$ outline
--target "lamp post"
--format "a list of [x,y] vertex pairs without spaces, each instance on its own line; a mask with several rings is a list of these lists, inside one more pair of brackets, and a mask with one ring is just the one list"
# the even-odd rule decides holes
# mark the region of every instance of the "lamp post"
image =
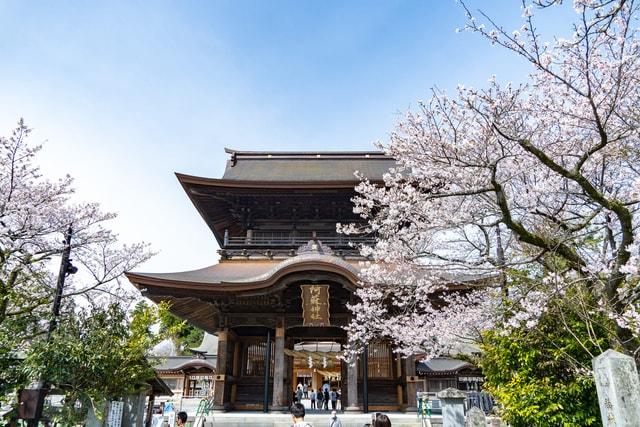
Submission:
[[[65,279],[67,275],[74,274],[78,271],[77,267],[73,266],[70,259],[71,247],[71,241],[73,233],[71,224],[67,230],[65,237],[60,268],[57,280],[57,284],[52,309],[52,317],[48,329],[46,338],[47,342],[50,341],[52,334],[57,327],[57,323],[60,312],[61,298],[62,300]],[[41,378],[38,382],[37,391],[37,397],[33,419],[29,420],[28,427],[37,427],[42,416],[44,401],[48,391],[48,385],[46,379]]]

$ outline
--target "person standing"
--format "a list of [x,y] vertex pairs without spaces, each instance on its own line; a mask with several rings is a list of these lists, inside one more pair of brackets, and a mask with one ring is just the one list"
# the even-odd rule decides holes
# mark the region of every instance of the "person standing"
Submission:
[[316,399],[317,395],[314,389],[312,389],[310,395],[310,408],[312,409],[316,409]]
[[305,384],[303,384],[303,395],[305,399],[309,398],[308,393],[308,386],[305,382]]
[[162,408],[157,408],[152,416],[151,427],[162,427],[164,417],[162,413]]
[[323,394],[322,389],[319,389],[317,392],[317,409],[322,410],[323,406]]
[[303,394],[302,389],[303,388],[298,388],[296,391],[296,396],[297,402],[301,402]]
[[336,410],[337,402],[337,392],[335,388],[333,388],[330,394],[330,397],[332,409],[334,411]]
[[342,427],[341,421],[339,420],[337,416],[337,413],[334,409],[331,413],[331,419],[330,417],[329,427]]
[[323,393],[323,399],[324,409],[327,410],[329,409],[329,404],[330,396],[328,390],[329,389],[325,389]]

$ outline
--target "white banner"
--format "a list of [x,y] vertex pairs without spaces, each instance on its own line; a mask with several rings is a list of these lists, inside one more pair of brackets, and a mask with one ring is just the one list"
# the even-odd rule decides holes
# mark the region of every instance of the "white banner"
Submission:
[[109,412],[107,420],[107,427],[121,427],[122,423],[123,414],[124,406],[124,402],[120,401],[112,401],[110,404]]

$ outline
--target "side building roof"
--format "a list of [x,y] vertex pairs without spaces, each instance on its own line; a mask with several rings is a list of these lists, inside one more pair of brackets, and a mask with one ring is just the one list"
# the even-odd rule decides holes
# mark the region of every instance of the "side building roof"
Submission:
[[158,372],[163,372],[178,371],[190,368],[197,369],[202,368],[206,368],[215,372],[217,363],[217,357],[209,357],[205,359],[189,356],[170,356],[163,358],[157,359],[154,364],[154,369]]
[[465,361],[447,358],[435,358],[425,361],[418,361],[416,364],[416,372],[420,375],[453,375],[464,369],[478,369],[472,364]]

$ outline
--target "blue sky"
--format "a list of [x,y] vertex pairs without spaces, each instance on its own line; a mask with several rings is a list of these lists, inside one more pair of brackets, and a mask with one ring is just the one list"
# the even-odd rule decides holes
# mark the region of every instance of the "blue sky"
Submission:
[[[100,202],[106,210],[120,213],[113,226],[125,241],[146,240],[161,252],[141,270],[164,271],[191,269],[211,264],[216,260],[214,239],[176,181],[173,171],[203,176],[221,177],[226,159],[223,147],[247,150],[368,150],[376,140],[384,140],[401,114],[429,95],[431,86],[452,90],[459,83],[481,87],[492,73],[500,80],[522,80],[529,70],[524,62],[474,35],[454,32],[465,23],[463,11],[453,0],[407,1],[188,1],[64,2],[0,0],[0,134],[7,136],[20,116],[33,128],[33,141],[45,143],[40,161],[46,176],[55,177],[68,173],[75,177],[79,199]],[[520,27],[520,2],[514,0],[468,1],[473,8],[481,7],[510,30]],[[550,34],[568,30],[566,8],[546,13],[543,27]]]

